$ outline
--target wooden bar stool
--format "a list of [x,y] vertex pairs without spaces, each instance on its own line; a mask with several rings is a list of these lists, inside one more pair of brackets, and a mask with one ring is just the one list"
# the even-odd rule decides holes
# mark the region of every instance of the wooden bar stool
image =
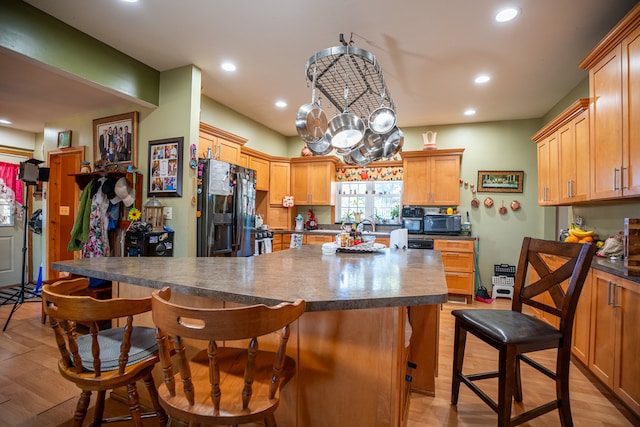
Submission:
[[[292,303],[283,303],[273,307],[261,305],[223,309],[208,309],[180,306],[170,302],[171,290],[166,288],[152,292],[152,312],[160,354],[160,363],[164,376],[164,382],[158,389],[160,402],[170,417],[189,422],[190,426],[201,424],[232,425],[261,422],[268,426],[275,426],[274,413],[279,404],[280,390],[295,373],[295,361],[285,354],[290,325],[304,313],[306,305],[302,299]],[[189,360],[186,355],[184,338],[208,341],[208,346]],[[277,331],[279,336],[276,352],[259,350],[258,339]],[[246,347],[217,346],[221,342],[238,340],[249,343]],[[174,348],[178,373],[174,375],[174,366],[169,354]]]
[[[44,285],[42,295],[44,312],[49,318],[60,353],[58,364],[60,374],[66,379],[76,384],[82,391],[76,407],[73,422],[73,427],[81,427],[86,417],[92,392],[97,390],[97,398],[94,409],[92,425],[97,426],[109,422],[131,420],[133,425],[142,427],[142,419],[155,416],[160,426],[166,425],[167,417],[159,403],[152,373],[154,366],[158,361],[158,352],[153,329],[134,325],[134,316],[151,310],[151,298],[98,300],[88,296],[72,295],[85,291],[88,285],[87,278],[75,278]],[[103,418],[106,391],[126,386],[130,416],[108,419]],[[140,407],[136,383],[139,379],[143,381],[152,401],[154,413],[143,414]],[[121,328],[102,328],[104,321],[124,318],[127,324]],[[81,325],[88,328],[89,334],[81,335],[76,328]]]
[[[451,403],[457,405],[460,386],[463,382],[498,414],[498,426],[515,426],[558,408],[562,427],[572,426],[569,393],[569,370],[573,323],[576,307],[596,249],[594,245],[540,240],[527,237],[523,242],[518,265],[511,310],[455,310],[451,313],[455,318],[455,328]],[[557,399],[511,418],[512,397],[519,402],[523,400],[520,366],[521,360],[555,381]],[[462,374],[467,331],[499,351],[499,372]],[[557,356],[555,373],[524,354],[528,352],[557,348]],[[557,329],[546,322],[522,313],[523,305],[528,305],[552,314],[560,318],[560,327]],[[473,382],[491,378],[498,378],[498,399],[497,403]],[[565,258],[566,262],[553,271],[543,259],[547,254]],[[530,265],[540,278],[527,285],[526,277]],[[547,291],[551,297],[552,305],[543,304],[539,296]]]

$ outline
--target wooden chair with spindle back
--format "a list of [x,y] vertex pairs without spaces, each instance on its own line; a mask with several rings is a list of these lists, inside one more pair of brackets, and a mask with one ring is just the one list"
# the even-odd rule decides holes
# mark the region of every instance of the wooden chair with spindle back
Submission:
[[[526,237],[523,241],[517,269],[511,310],[473,309],[454,310],[455,326],[451,404],[456,405],[458,400],[460,384],[464,383],[498,414],[498,426],[515,426],[558,408],[561,422],[564,427],[572,426],[572,421],[569,397],[569,373],[573,324],[576,307],[596,249],[594,245],[543,240]],[[512,398],[519,403],[523,400],[520,366],[521,361],[555,381],[556,399],[511,418]],[[499,351],[499,370],[495,372],[462,374],[466,337],[467,331]],[[553,348],[557,349],[555,372],[524,354]],[[522,313],[524,304],[559,317],[559,329],[535,317]],[[473,382],[491,378],[498,378],[498,399],[497,403]],[[544,260],[546,254],[563,258],[567,261],[554,270]],[[533,267],[539,279],[526,284],[528,267]],[[545,304],[540,296],[549,292],[551,304]]]
[[[285,354],[290,332],[290,325],[305,312],[306,303],[302,300],[270,307],[261,305],[216,309],[192,308],[170,303],[171,290],[167,287],[152,293],[152,312],[160,354],[160,362],[165,382],[158,387],[160,402],[170,417],[189,422],[190,426],[202,424],[236,425],[262,421],[267,426],[276,426],[274,413],[279,404],[280,390],[295,373],[295,361]],[[207,348],[198,351],[189,361],[185,347],[185,339],[202,340],[208,342]],[[258,341],[276,331],[278,338],[277,348],[275,352],[260,350]],[[231,347],[229,341],[249,342],[247,347]],[[174,348],[178,374],[174,372],[174,366],[169,355]],[[219,345],[226,341],[225,346]]]
[[[89,281],[85,278],[75,278],[44,285],[42,295],[44,312],[48,316],[61,356],[58,363],[59,371],[64,378],[76,384],[82,391],[76,407],[73,422],[73,427],[80,427],[85,420],[92,392],[97,392],[92,424],[97,426],[107,422],[131,420],[133,425],[142,427],[142,419],[155,416],[160,426],[166,425],[167,417],[159,403],[156,389],[152,375],[152,370],[159,359],[153,328],[134,326],[134,316],[151,310],[151,297],[134,299],[115,298],[106,300],[98,300],[88,296],[71,295],[86,289]],[[103,419],[106,391],[126,386],[130,416]],[[155,412],[142,414],[136,383],[142,379],[150,397]],[[125,327],[104,328],[105,323],[114,319],[124,319]],[[80,325],[88,329],[88,333],[82,335],[76,328]]]

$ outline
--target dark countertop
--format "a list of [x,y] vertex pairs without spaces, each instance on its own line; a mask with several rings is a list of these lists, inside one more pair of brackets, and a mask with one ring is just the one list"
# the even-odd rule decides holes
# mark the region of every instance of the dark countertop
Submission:
[[156,289],[169,286],[176,292],[244,304],[271,304],[303,298],[307,303],[307,311],[324,311],[437,304],[447,302],[447,288],[440,251],[386,249],[375,253],[366,253],[322,255],[322,245],[306,245],[301,247],[262,255],[257,257],[237,258],[215,257],[210,258],[186,257],[104,257],[54,262],[51,268],[79,275],[133,284]]
[[[408,234],[408,239],[428,239],[426,238],[445,240],[475,240],[475,237],[467,235],[453,235],[431,234]],[[340,232],[339,228],[333,229],[324,228],[322,229],[297,231],[295,230],[271,230],[275,234],[296,234],[319,235],[334,235]],[[371,233],[379,237],[390,237],[390,230],[376,230],[376,233]]]
[[611,260],[610,258],[602,257],[595,256],[590,266],[595,269],[613,274],[620,277],[640,284],[640,276],[629,276],[625,274],[624,260],[620,259]]

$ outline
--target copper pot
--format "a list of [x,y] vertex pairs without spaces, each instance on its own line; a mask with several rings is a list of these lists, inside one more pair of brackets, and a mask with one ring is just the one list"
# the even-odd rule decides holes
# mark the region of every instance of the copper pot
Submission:
[[508,211],[506,205],[505,207],[504,202],[503,200],[502,205],[498,210],[501,215],[505,215]]
[[520,204],[517,200],[513,200],[510,205],[511,209],[514,211],[516,211],[520,209]]
[[484,203],[485,207],[489,208],[493,207],[494,202],[493,202],[492,198],[488,197],[486,199],[485,197]]

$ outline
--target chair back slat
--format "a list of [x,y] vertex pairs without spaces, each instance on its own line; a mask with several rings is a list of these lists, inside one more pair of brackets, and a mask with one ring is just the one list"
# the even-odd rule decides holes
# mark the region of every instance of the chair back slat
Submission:
[[[204,393],[208,396],[213,415],[221,415],[223,402],[237,399],[237,409],[242,408],[236,416],[245,416],[250,410],[254,393],[254,384],[258,379],[258,360],[266,355],[260,348],[261,337],[276,332],[280,335],[277,345],[277,351],[272,356],[270,372],[266,377],[261,376],[264,392],[271,399],[276,397],[286,359],[286,347],[290,334],[289,325],[303,313],[306,307],[305,302],[301,300],[291,303],[283,303],[273,307],[262,305],[217,309],[210,309],[186,307],[172,303],[170,287],[152,293],[152,314],[156,329],[156,336],[160,350],[160,364],[169,395],[176,400],[181,393],[175,390],[173,359],[178,365],[178,370],[182,384],[182,393],[189,406],[197,411]],[[184,345],[185,339],[206,341],[209,346],[190,361],[187,360]],[[192,382],[192,373],[200,375],[206,363],[207,390],[193,389],[199,385]],[[226,341],[247,342],[246,348],[229,348],[218,345]],[[226,366],[231,362],[234,367],[234,373],[225,372],[221,379],[221,366]],[[224,378],[234,383],[232,391],[225,388]],[[167,357],[172,349],[176,352],[174,358]]]
[[[101,346],[99,338],[101,324],[106,321],[116,319],[126,319],[122,341],[119,347],[116,371],[118,375],[123,375],[126,371],[130,360],[129,355],[132,345],[131,339],[134,328],[133,323],[134,315],[151,311],[151,298],[115,298],[108,300],[98,300],[88,296],[70,294],[87,289],[88,282],[86,278],[78,278],[71,280],[64,280],[42,286],[43,309],[49,320],[53,330],[61,357],[60,364],[76,374],[86,374],[88,370],[93,370],[92,375],[96,378],[100,378],[104,371]],[[77,325],[83,325],[88,328],[90,347],[88,354],[91,358],[89,362],[85,360],[83,368],[82,354],[78,341],[80,335],[77,330]]]
[[[583,244],[559,242],[535,239],[528,237],[524,237],[514,285],[514,296],[512,304],[512,308],[517,311],[522,311],[522,305],[528,305],[551,314],[559,318],[561,327],[567,327],[565,320],[570,319],[568,323],[572,324],[578,298],[583,286],[585,278],[596,250],[595,246],[589,243]],[[551,266],[544,260],[546,255],[551,255],[566,259],[560,266]],[[538,275],[537,280],[531,280],[527,283],[529,268]],[[547,291],[550,297],[545,303],[538,297]],[[577,292],[577,298],[573,297]]]

